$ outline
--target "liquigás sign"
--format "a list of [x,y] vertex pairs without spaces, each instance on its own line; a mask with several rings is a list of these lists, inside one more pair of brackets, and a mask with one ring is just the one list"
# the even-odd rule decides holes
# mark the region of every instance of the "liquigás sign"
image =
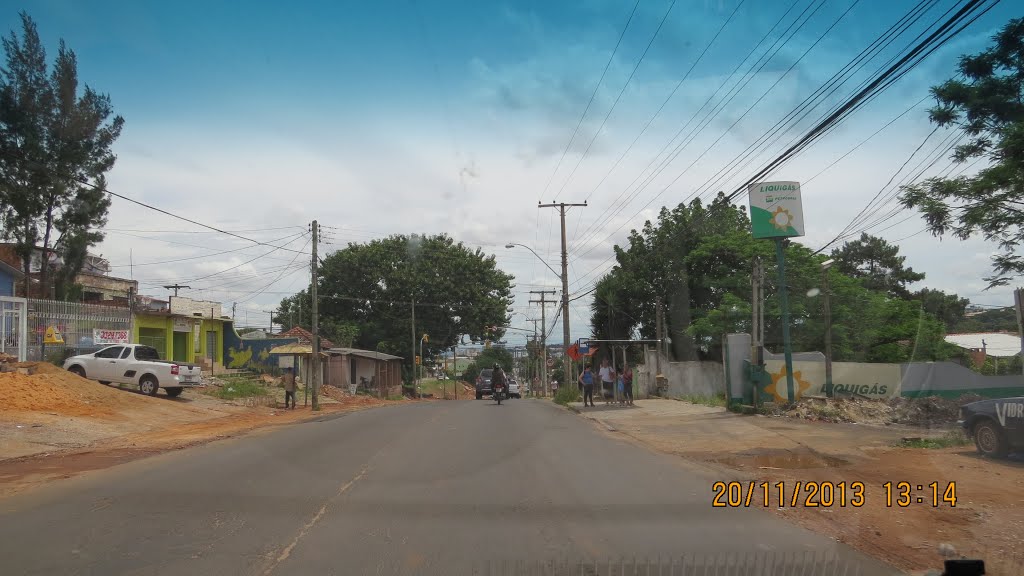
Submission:
[[804,235],[804,227],[800,186],[798,182],[764,182],[752,184],[748,187],[753,238],[795,237]]

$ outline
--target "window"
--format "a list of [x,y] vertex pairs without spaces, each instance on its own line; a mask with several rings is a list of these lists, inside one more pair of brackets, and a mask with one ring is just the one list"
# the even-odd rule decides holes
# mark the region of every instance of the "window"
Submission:
[[139,346],[135,348],[135,356],[136,360],[145,361],[153,361],[160,360],[159,354],[157,350],[149,346]]
[[112,347],[106,348],[96,353],[96,358],[116,359],[120,357],[120,356],[124,350],[124,346],[114,346]]
[[127,347],[126,347],[120,356],[120,359],[127,359],[131,353],[131,349]]
[[83,294],[83,302],[98,302],[102,300],[102,293],[90,291],[85,291]]

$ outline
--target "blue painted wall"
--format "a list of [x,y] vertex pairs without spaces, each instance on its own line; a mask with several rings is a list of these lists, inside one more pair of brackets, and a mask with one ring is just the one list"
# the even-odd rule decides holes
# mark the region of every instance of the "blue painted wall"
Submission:
[[279,370],[278,363],[279,356],[269,354],[270,350],[275,347],[299,342],[297,338],[283,338],[244,340],[238,335],[233,326],[233,322],[224,322],[223,357],[225,367],[235,369],[244,369],[262,372],[275,372]]
[[0,296],[4,296],[9,297],[14,296],[14,287],[15,279],[11,273],[5,268],[0,267]]

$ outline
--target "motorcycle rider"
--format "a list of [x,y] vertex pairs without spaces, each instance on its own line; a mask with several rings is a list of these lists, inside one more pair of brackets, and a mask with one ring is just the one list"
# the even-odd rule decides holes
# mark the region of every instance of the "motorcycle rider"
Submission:
[[507,392],[507,379],[506,375],[499,364],[495,363],[492,374],[492,387],[495,395],[498,394],[499,387]]

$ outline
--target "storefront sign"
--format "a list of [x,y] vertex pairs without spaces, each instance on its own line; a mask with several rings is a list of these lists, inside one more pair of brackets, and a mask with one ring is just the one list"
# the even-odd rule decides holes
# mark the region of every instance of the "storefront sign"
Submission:
[[804,235],[804,226],[800,186],[798,182],[763,182],[753,184],[748,187],[752,233],[754,238],[794,237]]
[[192,329],[190,319],[186,318],[175,317],[173,320],[173,332],[190,332]]
[[119,330],[93,329],[93,343],[96,345],[121,344],[126,344],[130,342],[129,330]]

